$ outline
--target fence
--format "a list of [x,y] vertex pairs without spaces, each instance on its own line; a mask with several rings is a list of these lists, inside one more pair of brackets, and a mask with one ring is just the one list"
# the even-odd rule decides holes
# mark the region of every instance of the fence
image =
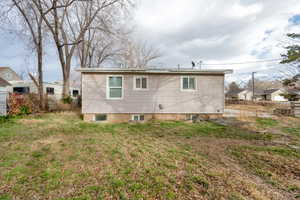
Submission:
[[292,112],[295,117],[300,117],[300,102],[292,102],[291,104]]
[[8,93],[6,92],[0,92],[0,116],[6,116],[7,114],[7,99]]
[[264,106],[285,107],[289,107],[291,106],[291,102],[282,102],[266,101],[255,101],[243,100],[239,100],[227,99],[226,102],[226,104],[230,104],[245,105],[257,105]]

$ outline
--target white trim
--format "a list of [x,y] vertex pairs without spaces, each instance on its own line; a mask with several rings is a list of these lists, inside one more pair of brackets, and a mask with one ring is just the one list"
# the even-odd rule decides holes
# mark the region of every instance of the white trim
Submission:
[[[197,91],[197,87],[198,89],[197,84],[197,76],[182,76],[180,77],[181,81],[180,85],[181,84],[180,86],[181,90],[181,91],[186,92],[193,92]],[[195,89],[183,89],[183,80],[184,78],[188,78],[188,83],[189,85],[189,80],[190,78],[194,78],[195,82]]]
[[229,74],[233,73],[233,70],[229,69],[225,69],[205,70],[198,70],[185,68],[177,69],[156,69],[158,68],[152,69],[136,69],[128,68],[130,69],[112,68],[77,68],[76,71],[83,72],[88,72],[93,73],[97,72],[102,73],[134,73],[132,72],[139,74],[137,73],[146,74],[144,73],[153,74],[163,74],[167,73],[167,74],[171,73],[178,74],[215,74],[220,75]]
[[[140,75],[142,76],[133,76],[133,89],[139,91],[145,91],[149,90],[149,77],[147,76]],[[139,78],[141,79],[140,85],[141,83],[141,88],[136,88],[136,79]],[[142,88],[142,78],[146,78],[146,88]]]
[[[109,100],[122,100],[124,97],[124,76],[122,75],[107,75],[106,86],[106,99]],[[108,95],[110,94],[109,79],[111,77],[121,77],[122,79],[122,89],[121,87],[122,93],[121,98],[112,98]]]

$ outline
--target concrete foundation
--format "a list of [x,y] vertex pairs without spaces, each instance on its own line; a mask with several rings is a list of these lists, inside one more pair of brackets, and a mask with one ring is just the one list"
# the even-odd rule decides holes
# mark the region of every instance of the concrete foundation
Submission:
[[[188,116],[191,115],[198,115],[203,119],[215,119],[223,117],[223,114],[145,114],[141,114],[144,115],[144,121],[154,120],[169,121],[184,121],[188,120]],[[107,120],[103,121],[98,121],[101,123],[124,123],[132,121],[132,115],[136,115],[134,114],[106,114],[107,118]],[[96,122],[95,117],[98,114],[84,114],[84,121],[89,122]]]

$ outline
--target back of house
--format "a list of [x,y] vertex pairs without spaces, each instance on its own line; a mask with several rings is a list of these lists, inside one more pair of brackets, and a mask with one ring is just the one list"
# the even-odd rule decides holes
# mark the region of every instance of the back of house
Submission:
[[82,68],[78,70],[82,73],[82,111],[85,121],[127,122],[132,120],[139,121],[154,119],[163,120],[184,120],[195,116],[216,117],[222,116],[224,109],[224,75],[232,70],[193,70],[147,69],[143,70],[125,69]]

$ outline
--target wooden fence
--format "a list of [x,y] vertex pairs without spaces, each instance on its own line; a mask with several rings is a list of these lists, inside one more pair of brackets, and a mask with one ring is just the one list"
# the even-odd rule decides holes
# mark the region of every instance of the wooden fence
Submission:
[[291,106],[292,112],[295,117],[300,117],[300,102],[291,102]]
[[268,106],[272,106],[277,107],[275,106],[282,107],[289,107],[291,106],[291,102],[282,102],[266,101],[255,101],[243,100],[227,99],[226,100],[226,104],[231,105],[229,104],[246,105],[253,105]]

